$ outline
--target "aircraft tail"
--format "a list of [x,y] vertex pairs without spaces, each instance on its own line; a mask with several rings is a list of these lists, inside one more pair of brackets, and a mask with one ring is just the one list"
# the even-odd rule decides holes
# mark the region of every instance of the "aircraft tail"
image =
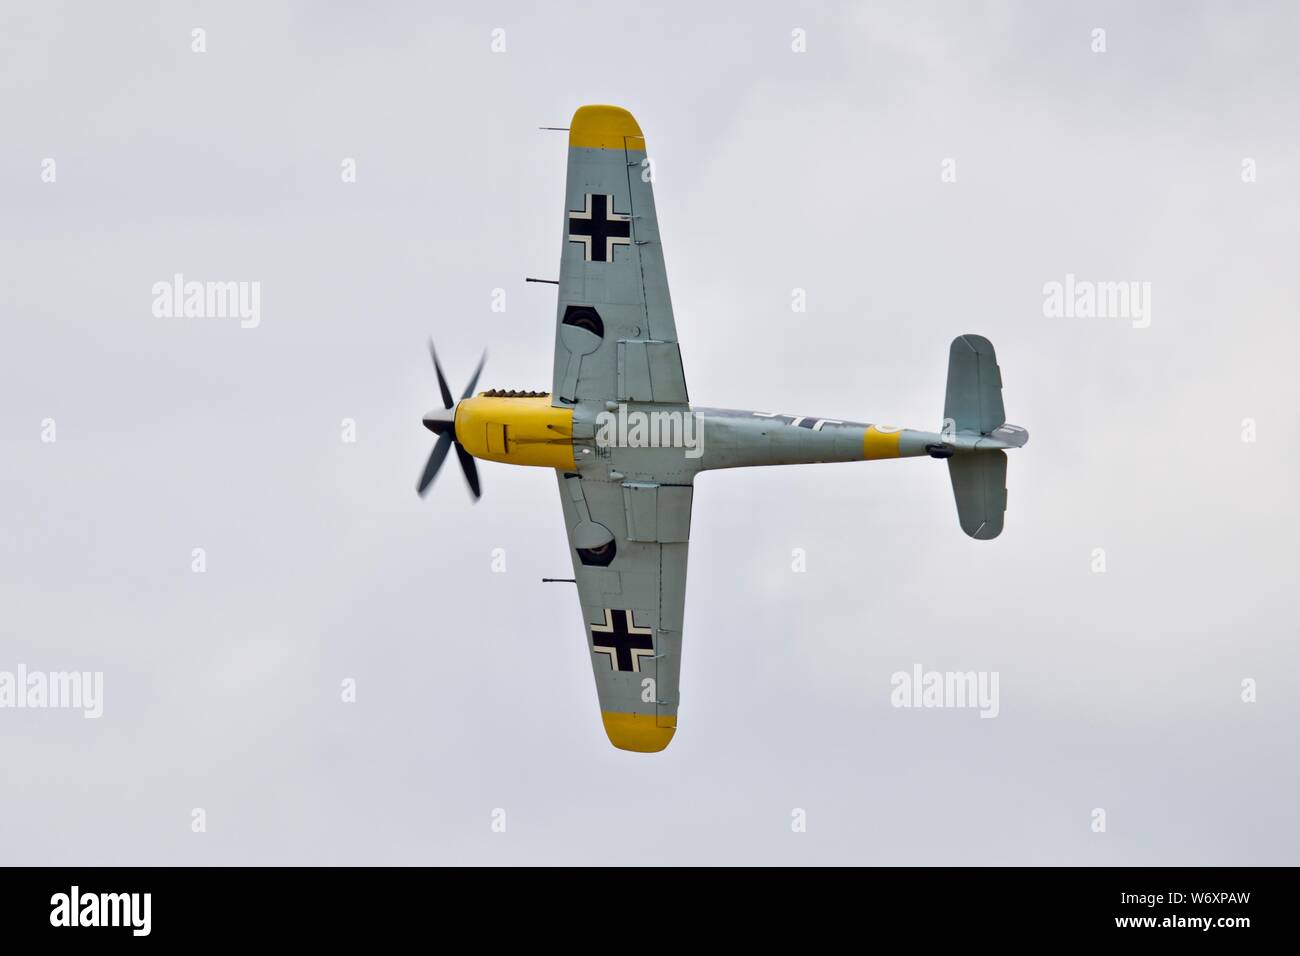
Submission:
[[968,334],[956,337],[951,345],[944,413],[943,439],[953,448],[948,464],[960,525],[969,536],[982,540],[996,538],[1002,531],[1007,500],[1006,478],[1007,464],[1005,449],[1021,447],[1028,441],[1028,432],[1021,427],[1006,424],[1003,404],[1001,376],[992,344],[983,336]]

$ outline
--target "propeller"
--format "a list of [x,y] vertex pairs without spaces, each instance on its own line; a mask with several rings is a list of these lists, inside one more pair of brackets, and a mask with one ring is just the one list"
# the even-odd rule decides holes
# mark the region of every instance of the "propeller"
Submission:
[[[475,460],[455,438],[455,409],[452,396],[431,339],[429,348],[437,377],[443,408],[430,411],[423,416],[423,425],[439,437],[427,461],[417,487],[418,494],[423,498],[446,458],[449,450],[454,445],[459,463],[475,500],[482,496]],[[468,385],[461,396],[461,400],[468,398],[473,394],[486,359],[486,350],[476,368]]]

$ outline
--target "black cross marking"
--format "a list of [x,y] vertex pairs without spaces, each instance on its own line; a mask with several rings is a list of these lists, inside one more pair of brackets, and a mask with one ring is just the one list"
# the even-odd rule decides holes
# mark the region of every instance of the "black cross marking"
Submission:
[[612,259],[615,245],[630,245],[631,216],[615,212],[613,196],[602,194],[585,194],[584,209],[569,212],[569,241],[580,242],[584,245],[584,260],[605,262]]
[[845,424],[845,422],[838,420],[823,419],[806,416],[792,416],[776,413],[754,412],[753,416],[758,417],[783,420],[786,424],[814,431],[820,432],[825,424]]
[[604,623],[591,625],[593,652],[609,655],[612,671],[640,672],[640,660],[642,656],[653,655],[653,628],[636,626],[633,611],[620,609],[604,609]]

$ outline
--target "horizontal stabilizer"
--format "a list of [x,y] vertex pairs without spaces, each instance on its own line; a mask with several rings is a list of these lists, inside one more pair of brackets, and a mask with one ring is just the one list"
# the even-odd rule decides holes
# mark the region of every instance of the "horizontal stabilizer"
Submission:
[[1027,443],[1029,436],[1028,430],[1020,426],[1009,424],[1003,424],[992,432],[986,441],[990,444],[981,447],[996,447],[1017,448],[1022,447]]
[[1002,531],[1007,500],[1006,480],[1007,460],[1005,451],[997,450],[959,454],[947,460],[961,528],[971,537],[982,540],[996,538]]

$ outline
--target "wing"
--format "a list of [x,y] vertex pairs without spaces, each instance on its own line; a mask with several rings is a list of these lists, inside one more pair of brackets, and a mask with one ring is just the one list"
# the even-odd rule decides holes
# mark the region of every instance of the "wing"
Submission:
[[614,747],[637,752],[656,752],[665,749],[675,733],[679,695],[680,660],[692,486],[602,481],[557,471],[571,554],[604,727]]
[[641,131],[631,113],[613,106],[583,106],[575,114],[571,124],[557,318],[552,404],[567,407],[582,401],[648,401],[683,404],[688,401],[666,275],[651,184],[652,170]]

